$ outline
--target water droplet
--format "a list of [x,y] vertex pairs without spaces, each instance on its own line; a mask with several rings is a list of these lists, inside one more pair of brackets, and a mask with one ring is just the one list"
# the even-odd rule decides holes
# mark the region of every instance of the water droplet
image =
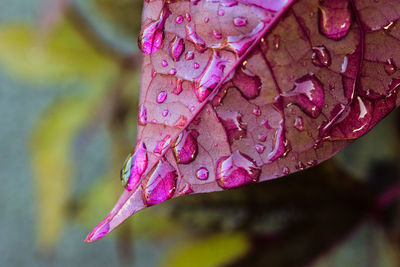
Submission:
[[142,175],[146,169],[148,164],[148,160],[146,147],[144,143],[140,142],[137,146],[135,152],[130,154],[127,158],[121,170],[120,178],[123,186],[129,191],[135,189],[139,182]]
[[146,107],[142,104],[139,106],[138,117],[138,124],[142,126],[145,126],[147,123],[147,111]]
[[206,17],[205,19],[204,17],[204,23],[208,23],[210,19],[208,18],[210,17]]
[[320,15],[319,28],[322,34],[331,39],[337,40],[343,38],[348,32],[350,28],[352,21],[352,16],[348,0],[338,0],[334,1],[322,0],[320,2],[319,11]]
[[305,113],[314,118],[318,117],[321,112],[324,102],[324,95],[323,86],[321,82],[312,74],[308,74],[296,80],[294,87],[291,91],[283,93],[281,95],[288,98],[288,100],[297,105],[302,109]]
[[248,21],[246,17],[238,16],[240,17],[235,17],[233,20],[233,24],[238,27],[242,27],[247,25]]
[[162,61],[162,66],[165,67],[169,66],[168,65],[168,62],[165,60]]
[[148,176],[148,178],[144,184],[144,192],[143,196],[145,204],[148,206],[154,205],[169,199],[172,197],[175,191],[176,187],[177,172],[167,160],[163,157],[158,163],[152,171]]
[[179,129],[183,129],[186,125],[187,123],[187,119],[184,115],[180,115],[176,122],[175,122],[173,126],[179,128]]
[[177,72],[178,71],[174,68],[171,68],[168,73],[170,75],[175,75]]
[[202,53],[203,52],[206,50],[206,45],[204,41],[200,38],[191,26],[187,25],[186,24],[185,30],[186,28],[186,38],[195,45],[195,47],[198,51]]
[[264,152],[265,148],[266,147],[260,144],[256,144],[255,147],[256,151],[260,154],[262,154]]
[[232,80],[232,81],[237,88],[238,88],[241,93],[246,99],[250,100],[254,99],[258,97],[260,93],[262,85],[261,79],[259,77],[248,70],[244,68],[237,68],[235,72],[235,74]]
[[168,110],[164,110],[162,113],[163,118],[164,117],[168,116],[169,112]]
[[169,45],[169,50],[171,58],[176,62],[177,61],[179,61],[179,59],[185,48],[185,46],[183,40],[177,36],[175,36]]
[[258,117],[259,116],[261,115],[261,111],[259,107],[257,107],[253,109],[253,114]]
[[151,54],[157,51],[161,46],[163,41],[164,35],[163,30],[165,22],[170,13],[166,6],[162,11],[158,20],[152,22],[148,25],[144,27],[138,38],[138,45],[141,51],[146,54]]
[[203,167],[199,168],[196,172],[196,178],[200,180],[207,180],[209,176],[209,172],[207,168]]
[[182,18],[184,17],[180,15],[176,17],[175,21],[178,25],[179,24],[183,23],[184,18]]
[[397,70],[397,67],[392,58],[388,59],[384,66],[384,68],[385,72],[389,75],[393,75]]
[[185,16],[187,21],[190,22],[191,22],[191,15],[188,13],[186,13]]
[[315,66],[322,67],[327,67],[331,65],[331,59],[329,51],[327,50],[325,46],[317,46],[312,48],[313,52],[312,57],[312,62]]
[[286,153],[284,152],[286,152],[285,142],[286,144],[285,135],[284,121],[282,119],[280,122],[280,126],[276,131],[274,137],[273,143],[273,147],[272,151],[268,154],[268,158],[269,162],[272,162],[276,160]]
[[299,116],[300,117],[296,117],[294,125],[297,130],[299,131],[303,131],[304,129],[304,125],[303,118]]
[[217,30],[214,29],[213,32],[214,37],[219,40],[220,39],[222,38],[222,33]]
[[224,76],[224,72],[225,66],[230,62],[227,60],[219,56],[218,52],[214,50],[211,58],[208,63],[207,67],[205,68],[200,76],[195,79],[193,90],[199,102],[203,102],[207,98],[210,93],[218,84]]
[[311,160],[306,163],[308,165],[306,166],[312,167],[316,165],[317,165],[318,161],[316,160]]
[[288,167],[284,167],[282,171],[282,174],[285,175],[289,174],[290,173],[290,169]]
[[280,35],[274,35],[273,38],[274,36],[273,42],[273,46],[275,50],[279,50],[280,46],[280,42],[281,38]]
[[235,111],[225,111],[221,112],[218,112],[218,116],[226,132],[229,139],[230,143],[233,143],[234,140],[237,140],[246,137],[247,133],[247,125],[242,122],[242,115],[239,113]]
[[225,12],[223,11],[225,10],[219,9],[217,13],[219,17],[220,16],[224,16]]
[[172,150],[176,160],[178,164],[188,164],[194,161],[198,152],[198,144],[196,140],[191,133],[191,132],[184,130],[178,137],[172,146]]
[[170,135],[166,135],[163,139],[158,142],[153,152],[159,154],[163,154],[170,144],[171,142],[171,137]]
[[234,0],[220,0],[219,3],[220,1],[220,6],[225,7],[232,7],[238,5],[238,1]]
[[304,170],[306,167],[303,162],[300,161],[299,160],[295,166],[296,169],[299,170]]
[[178,95],[183,91],[183,86],[182,88],[183,82],[183,80],[179,79],[178,78],[176,85],[176,86],[172,92],[173,94]]
[[250,157],[236,150],[228,157],[223,157],[218,160],[217,164],[216,179],[220,187],[226,189],[233,188],[241,186],[248,184],[257,182],[261,173],[261,171]]
[[157,103],[161,104],[162,103],[166,100],[167,96],[167,95],[166,91],[161,91],[157,97]]
[[185,58],[187,60],[193,60],[194,58],[194,52],[192,51],[188,51],[187,53],[186,51]]
[[267,136],[265,134],[262,134],[258,135],[258,140],[261,142],[265,142],[267,140]]
[[199,63],[195,62],[194,63],[194,69],[199,69],[200,66]]
[[178,195],[180,196],[192,193],[194,192],[190,185],[189,184],[185,184],[183,188],[179,191]]

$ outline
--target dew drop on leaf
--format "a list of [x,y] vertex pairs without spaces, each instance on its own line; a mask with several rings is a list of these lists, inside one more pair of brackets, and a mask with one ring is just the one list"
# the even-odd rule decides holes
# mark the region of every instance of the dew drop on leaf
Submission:
[[196,156],[198,152],[198,145],[197,141],[193,135],[188,131],[184,130],[178,137],[172,146],[172,150],[176,160],[178,164],[188,164],[195,160]]
[[140,142],[136,147],[136,151],[128,156],[121,170],[121,176],[120,176],[122,184],[129,192],[135,189],[139,182],[142,175],[146,169],[148,164],[148,160],[146,147],[144,143]]

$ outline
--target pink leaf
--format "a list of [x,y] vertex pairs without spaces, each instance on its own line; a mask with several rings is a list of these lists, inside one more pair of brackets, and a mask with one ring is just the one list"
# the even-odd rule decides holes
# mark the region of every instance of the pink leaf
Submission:
[[[340,0],[336,1],[318,0],[279,1],[275,0],[199,0],[167,2],[156,0],[145,3],[142,35],[139,39],[140,47],[145,54],[143,60],[138,135],[140,147],[135,154],[145,151],[147,164],[132,165],[133,177],[140,176],[136,187],[128,187],[110,213],[89,235],[86,241],[95,241],[108,233],[136,211],[183,194],[218,191],[275,178],[313,166],[331,157],[354,140],[362,136],[399,104],[398,91],[400,83],[400,74],[395,63],[400,62],[400,0]],[[136,155],[135,160],[145,157]]]

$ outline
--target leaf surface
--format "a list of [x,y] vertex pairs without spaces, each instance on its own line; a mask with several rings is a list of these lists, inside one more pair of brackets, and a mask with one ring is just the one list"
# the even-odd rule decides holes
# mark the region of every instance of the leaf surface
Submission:
[[127,160],[122,171],[122,179],[127,188],[112,211],[89,235],[86,241],[94,241],[104,236],[138,210],[184,194],[218,191],[276,178],[313,166],[331,157],[354,140],[362,136],[398,105],[398,90],[400,78],[396,63],[400,61],[400,29],[398,20],[400,16],[400,1],[347,0],[329,1],[319,0],[277,1],[200,0],[196,1],[173,1],[169,4],[159,1],[145,2],[142,33],[138,44],[144,53],[139,114],[138,144],[135,152]]

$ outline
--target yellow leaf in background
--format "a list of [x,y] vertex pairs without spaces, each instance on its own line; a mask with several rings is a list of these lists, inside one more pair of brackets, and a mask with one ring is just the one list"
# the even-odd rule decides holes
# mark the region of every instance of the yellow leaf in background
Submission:
[[111,72],[115,73],[116,66],[112,61],[95,51],[69,23],[62,19],[49,33],[39,32],[37,25],[15,24],[6,24],[1,26],[0,31],[0,64],[3,68],[19,78],[36,82],[63,81],[73,79],[88,80],[90,81],[99,77],[108,76]]
[[66,220],[66,206],[68,203],[71,184],[73,183],[74,173],[71,160],[71,149],[75,134],[81,128],[88,118],[90,106],[83,99],[73,99],[55,102],[53,106],[45,112],[35,127],[31,142],[32,164],[35,180],[37,204],[36,212],[37,224],[37,237],[40,248],[51,248],[61,236],[64,224]]
[[231,233],[233,234],[218,234],[196,241],[188,242],[181,244],[174,248],[172,252],[167,259],[163,260],[165,267],[184,267],[188,266],[193,267],[213,267],[222,266],[237,259],[242,256],[249,250],[249,242],[244,234]]

